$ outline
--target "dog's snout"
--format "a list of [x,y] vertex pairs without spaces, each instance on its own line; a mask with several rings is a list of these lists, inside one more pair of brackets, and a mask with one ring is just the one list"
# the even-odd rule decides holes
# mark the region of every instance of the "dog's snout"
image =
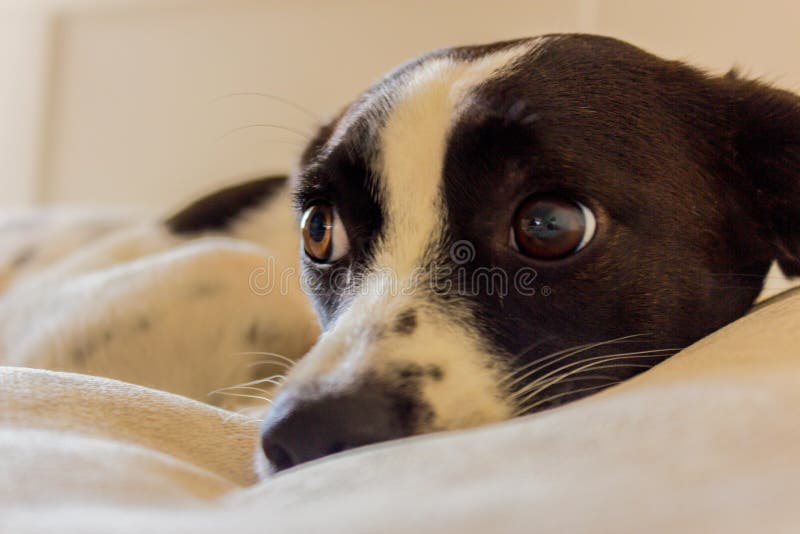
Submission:
[[311,401],[295,399],[291,397],[279,400],[267,416],[262,427],[262,448],[267,458],[278,471],[332,454],[361,446],[403,437],[406,433],[396,409],[387,397],[376,391],[361,392],[323,397]]

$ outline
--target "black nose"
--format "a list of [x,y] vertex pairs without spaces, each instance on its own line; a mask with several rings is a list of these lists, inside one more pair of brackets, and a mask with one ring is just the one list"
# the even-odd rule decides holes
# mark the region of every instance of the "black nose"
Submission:
[[277,399],[264,422],[261,433],[263,451],[276,470],[281,470],[348,449],[398,438],[405,436],[402,423],[403,415],[396,404],[379,391],[368,390],[345,395],[322,397],[309,402],[290,395]]

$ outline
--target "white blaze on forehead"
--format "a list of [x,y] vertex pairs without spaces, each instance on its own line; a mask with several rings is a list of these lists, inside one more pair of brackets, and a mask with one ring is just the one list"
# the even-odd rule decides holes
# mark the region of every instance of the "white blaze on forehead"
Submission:
[[[442,381],[426,380],[421,395],[436,415],[436,428],[456,428],[509,418],[513,408],[500,396],[497,373],[478,336],[466,326],[470,323],[469,310],[459,308],[443,314],[440,308],[428,304],[428,292],[396,293],[391,286],[408,289],[423,262],[426,249],[441,240],[445,226],[445,211],[442,196],[442,174],[449,134],[474,88],[506,70],[520,57],[540,45],[543,40],[535,40],[469,61],[440,57],[424,61],[386,85],[386,90],[373,93],[346,116],[328,143],[328,151],[345,136],[349,128],[359,120],[364,120],[381,157],[373,166],[378,176],[378,191],[385,216],[383,238],[376,245],[371,274],[384,273],[352,298],[343,312],[310,352],[293,369],[289,382],[316,384],[320,394],[346,391],[370,372],[383,378],[390,376],[392,364],[413,364],[438,367],[444,374]],[[413,308],[418,316],[418,326],[412,335],[393,336],[390,329],[398,314]]]
[[379,140],[381,159],[377,163],[380,187],[386,213],[384,241],[378,249],[377,265],[391,266],[400,278],[404,278],[418,265],[426,246],[440,237],[444,221],[444,206],[442,200],[442,174],[449,133],[471,91],[483,82],[496,76],[513,64],[515,59],[530,51],[533,43],[526,43],[470,61],[459,61],[445,57],[433,59],[423,63],[405,75],[397,87]]

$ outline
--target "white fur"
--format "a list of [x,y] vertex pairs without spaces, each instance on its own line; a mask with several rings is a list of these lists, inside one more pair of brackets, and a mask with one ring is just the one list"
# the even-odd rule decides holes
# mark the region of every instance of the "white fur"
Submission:
[[60,208],[43,211],[30,209],[24,210],[4,210],[0,215],[0,292],[26,275],[50,265],[85,245],[111,232],[132,225],[134,220],[133,214],[122,214],[118,211],[92,211]]
[[[429,280],[415,277],[428,259],[423,256],[427,248],[441,244],[445,226],[442,191],[442,172],[449,133],[471,92],[478,84],[496,75],[521,55],[532,50],[538,43],[527,43],[469,62],[438,58],[424,62],[402,76],[399,82],[391,86],[392,94],[375,96],[352,112],[363,116],[370,113],[369,104],[387,106],[388,116],[382,126],[372,125],[379,136],[381,159],[373,164],[379,179],[378,192],[386,212],[384,238],[377,245],[369,286],[351,300],[347,309],[294,370],[290,380],[295,383],[315,383],[325,391],[345,391],[368,371],[386,375],[393,366],[412,363],[423,366],[436,365],[444,372],[444,380],[427,379],[423,385],[423,396],[436,415],[431,430],[461,428],[509,418],[513,408],[498,388],[498,369],[492,370],[492,361],[479,340],[467,327],[471,322],[468,308],[445,312],[430,301],[434,298],[427,286]],[[411,335],[396,336],[391,333],[394,320],[408,308],[416,310],[418,327]],[[332,143],[342,138],[353,119],[346,117],[334,136]],[[397,287],[415,289],[400,294]]]
[[[299,291],[297,267],[298,240],[295,219],[288,200],[288,193],[283,193],[269,209],[257,209],[222,238],[211,234],[194,238],[176,237],[152,221],[131,226],[93,241],[15,280],[0,300],[0,363],[96,374],[163,389],[227,407],[242,406],[242,398],[209,393],[215,390],[251,380],[256,372],[265,377],[283,370],[280,365],[251,365],[272,358],[243,352],[277,352],[295,359],[302,355],[317,337],[317,327],[304,295]],[[274,284],[268,290],[258,277],[272,277]],[[235,393],[262,395],[256,390],[231,390]],[[280,275],[291,273],[281,288]]]

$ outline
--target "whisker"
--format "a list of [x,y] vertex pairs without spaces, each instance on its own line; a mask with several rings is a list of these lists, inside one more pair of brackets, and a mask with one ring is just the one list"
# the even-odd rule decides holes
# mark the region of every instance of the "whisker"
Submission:
[[272,365],[283,369],[288,370],[292,368],[287,364],[278,360],[262,360],[264,361],[255,362],[248,364],[246,367],[250,368],[263,365]]
[[[605,374],[594,373],[590,374],[579,374],[568,379],[566,372],[564,375],[557,377],[552,385],[567,384],[590,380],[606,380],[608,384],[622,382],[619,377]],[[535,399],[535,395],[530,395],[522,400],[516,400],[514,401],[517,406],[517,410],[515,413],[523,412],[528,408],[525,408],[526,404]],[[603,370],[605,366],[598,366],[589,370],[593,371],[598,370]]]
[[316,124],[322,124],[324,121],[321,116],[310,109],[295,102],[279,96],[267,93],[259,92],[236,92],[220,96],[212,100],[211,103],[215,103],[229,98],[247,96],[255,96],[265,98],[288,105],[294,109],[300,111],[308,117],[314,120]]
[[307,146],[307,142],[302,140],[280,139],[259,139],[258,142],[260,144],[265,143],[276,144],[280,144],[287,145],[295,147],[303,147]]
[[[641,334],[635,334],[605,341],[586,344],[556,352],[533,361],[518,369],[514,370],[508,378],[509,379],[520,372],[527,371],[524,375],[518,377],[508,384],[503,383],[506,379],[503,379],[500,384],[511,390],[517,384],[525,380],[539,371],[548,366],[575,355],[600,346],[604,346],[612,344],[627,342],[633,338],[643,336],[648,334]],[[560,356],[536,368],[530,369],[531,366],[538,364],[555,356]]]
[[601,363],[641,358],[654,358],[665,352],[676,352],[681,349],[670,348],[665,349],[655,349],[625,353],[609,354],[587,358],[573,362],[568,363],[548,372],[511,395],[511,398],[517,398],[528,393],[531,390],[537,387],[548,380],[552,376],[577,366],[582,366],[588,363],[596,362]]
[[514,412],[513,417],[519,416],[529,412],[540,405],[550,402],[559,398],[580,393],[601,389],[605,389],[621,382],[621,380],[617,380],[607,383],[594,386],[590,386],[560,393],[549,396],[519,410]]
[[208,393],[208,397],[215,394],[220,394],[223,392],[230,390],[236,390],[240,389],[247,390],[254,390],[260,392],[264,394],[268,394],[268,391],[263,389],[254,387],[246,386],[229,386],[212,391]]
[[272,400],[268,398],[260,396],[227,392],[226,392],[221,391],[216,394],[236,397],[249,398],[256,399],[265,401],[270,404],[272,404]]
[[285,380],[286,376],[277,374],[268,377],[239,384],[234,386],[230,386],[230,388],[242,387],[260,384],[265,383],[274,384],[272,385],[280,386],[282,382],[275,379],[280,379]]
[[[555,383],[551,384],[549,387],[561,384],[593,380],[604,380],[615,383],[621,381],[618,376],[615,376],[603,374],[590,374],[584,375],[580,374],[565,381],[566,375],[557,378]],[[532,400],[530,396],[528,396],[520,402],[515,402],[519,406],[524,405],[527,401]],[[608,367],[599,366],[591,369],[592,371],[597,370],[603,370]],[[610,366],[607,368],[612,368],[615,366]]]
[[[600,379],[613,380],[619,380],[619,377],[610,375],[600,374],[592,374],[590,375],[579,375],[572,378],[567,382],[576,382],[586,380],[596,380]],[[602,367],[598,367],[591,370],[602,370]]]
[[254,128],[264,128],[277,129],[295,134],[301,137],[306,141],[310,141],[310,137],[308,134],[296,129],[290,127],[272,123],[254,123],[228,130],[227,132],[217,139],[219,141],[224,139],[235,133]]
[[[568,352],[583,349],[590,346],[591,344],[580,345],[574,346],[544,355],[515,369],[499,380],[501,384],[508,380],[511,380],[517,374],[525,371],[531,367],[540,363],[547,359],[562,355]],[[512,386],[516,381],[509,385]]]
[[543,337],[535,342],[532,343],[522,349],[509,359],[509,365],[511,365],[515,362],[521,357],[525,355],[537,347],[546,342],[552,340],[558,339],[560,337],[552,334]]
[[[651,369],[652,365],[632,363],[621,363],[608,366],[602,364],[635,358],[652,358],[652,355],[633,354],[628,355],[618,355],[601,359],[596,358],[590,359],[595,361],[586,360],[572,363],[584,364],[577,368],[562,374],[550,380],[543,384],[544,380],[537,380],[511,396],[513,400],[519,399],[520,396],[525,395],[519,404],[524,404],[545,390],[561,382],[566,378],[582,371],[590,369],[593,370],[621,368],[636,368]],[[570,366],[563,366],[566,368]]]
[[280,354],[272,352],[256,351],[246,351],[244,352],[239,352],[230,354],[233,356],[242,355],[249,355],[268,356],[272,357],[277,358],[285,362],[291,366],[294,366],[296,362],[292,359]]
[[598,342],[592,342],[567,348],[550,354],[526,364],[518,370],[522,370],[536,363],[553,355],[559,355],[569,351],[587,348],[591,348],[613,344],[635,342],[633,338],[650,335],[647,333],[642,333],[638,334],[634,334],[620,337]]

